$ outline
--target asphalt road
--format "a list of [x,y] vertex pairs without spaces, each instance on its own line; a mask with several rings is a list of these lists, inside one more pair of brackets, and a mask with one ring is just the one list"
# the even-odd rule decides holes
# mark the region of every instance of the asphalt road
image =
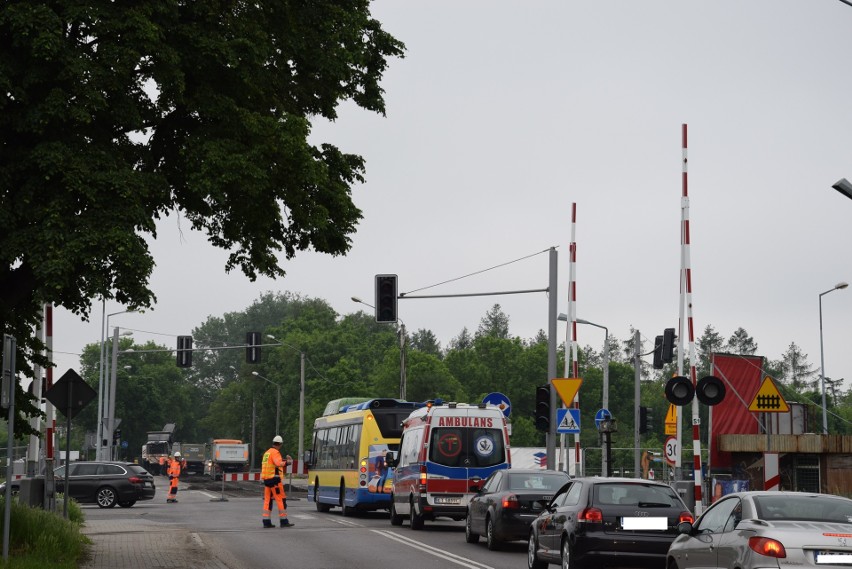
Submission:
[[[261,528],[262,488],[259,483],[227,483],[223,493],[219,483],[190,478],[182,482],[177,504],[165,504],[165,484],[158,482],[157,498],[150,502],[140,502],[131,508],[100,509],[96,506],[83,506],[87,520],[100,527],[129,528],[162,536],[163,547],[180,549],[167,552],[168,564],[177,567],[225,567],[232,569],[295,567],[302,569],[377,568],[393,565],[414,569],[433,569],[437,567],[463,567],[479,569],[516,569],[526,565],[526,542],[516,542],[497,552],[489,551],[483,542],[472,544],[465,543],[463,521],[426,522],[424,530],[413,531],[407,525],[392,527],[385,511],[345,518],[337,507],[326,514],[317,512],[314,504],[307,502],[305,492],[293,491],[288,494],[288,514],[295,527],[267,529]],[[159,560],[154,566],[163,567]]]

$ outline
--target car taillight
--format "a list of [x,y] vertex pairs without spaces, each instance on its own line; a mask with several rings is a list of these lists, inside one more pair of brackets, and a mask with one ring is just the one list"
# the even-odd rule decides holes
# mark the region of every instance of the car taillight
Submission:
[[513,494],[508,494],[510,495],[505,496],[502,501],[502,505],[503,509],[520,509],[520,503],[517,496]]
[[786,552],[784,546],[778,541],[774,539],[755,536],[750,538],[748,544],[751,549],[759,554],[770,557],[777,558],[786,558]]
[[586,508],[582,510],[578,516],[578,522],[597,523],[601,523],[603,519],[602,513],[600,509],[594,508]]
[[694,523],[694,518],[689,512],[685,511],[679,515],[679,523],[685,522]]
[[133,484],[140,484],[142,483],[142,479],[138,477],[134,476],[128,478],[129,482]]

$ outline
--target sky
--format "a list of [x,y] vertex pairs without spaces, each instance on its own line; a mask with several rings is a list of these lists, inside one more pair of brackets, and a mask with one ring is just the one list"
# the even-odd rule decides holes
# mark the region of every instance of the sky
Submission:
[[[161,222],[151,249],[157,264],[150,283],[159,300],[153,312],[112,315],[109,325],[132,329],[137,342],[153,340],[170,346],[209,318],[245,309],[266,292],[289,292],[325,300],[341,315],[369,309],[350,300],[354,295],[372,304],[374,274],[397,273],[402,294],[460,294],[540,289],[548,287],[548,248],[558,250],[558,312],[567,312],[572,204],[576,204],[576,316],[606,326],[610,335],[625,340],[636,327],[649,348],[664,328],[678,327],[681,265],[682,124],[688,125],[688,202],[691,231],[692,313],[696,339],[709,324],[726,339],[741,326],[758,344],[758,355],[777,361],[794,341],[817,371],[820,364],[820,294],[852,278],[852,201],[830,187],[841,178],[852,178],[852,7],[838,0],[692,0],[613,1],[382,0],[372,3],[372,15],[407,46],[405,59],[392,59],[383,81],[387,110],[385,118],[344,103],[335,122],[315,121],[311,141],[331,143],[366,158],[366,182],[353,188],[353,199],[364,215],[345,258],[307,252],[284,264],[286,278],[250,280],[240,273],[224,273],[226,255],[174,216]],[[497,296],[399,300],[399,316],[409,330],[430,329],[445,347],[465,326],[472,332],[495,302],[508,315],[511,335],[529,339],[548,327],[548,295],[542,292]],[[821,296],[826,377],[852,379],[852,287]],[[53,339],[58,375],[78,366],[83,345],[101,342],[102,305],[96,301],[89,323],[61,308],[55,309]],[[579,325],[578,344],[603,347],[603,330]],[[107,302],[105,313],[121,312],[125,307]],[[565,341],[565,324],[559,323],[559,340]]]

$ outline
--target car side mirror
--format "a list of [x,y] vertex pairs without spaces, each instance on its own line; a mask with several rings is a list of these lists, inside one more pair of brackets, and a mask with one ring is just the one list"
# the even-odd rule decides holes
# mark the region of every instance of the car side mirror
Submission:
[[694,527],[692,523],[688,521],[684,521],[677,524],[677,530],[679,534],[684,534],[688,535],[692,533]]

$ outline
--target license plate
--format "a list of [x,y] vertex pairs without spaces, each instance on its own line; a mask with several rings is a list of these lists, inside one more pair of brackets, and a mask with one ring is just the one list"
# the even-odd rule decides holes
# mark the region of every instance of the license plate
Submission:
[[622,520],[622,529],[627,530],[660,530],[664,531],[668,529],[668,522],[666,517],[624,517]]
[[450,496],[451,497],[441,496],[436,496],[434,499],[435,504],[456,505],[461,505],[461,497],[455,496],[456,497]]
[[816,553],[815,560],[817,564],[829,564],[833,565],[842,564],[852,564],[852,554],[826,551],[820,551]]

